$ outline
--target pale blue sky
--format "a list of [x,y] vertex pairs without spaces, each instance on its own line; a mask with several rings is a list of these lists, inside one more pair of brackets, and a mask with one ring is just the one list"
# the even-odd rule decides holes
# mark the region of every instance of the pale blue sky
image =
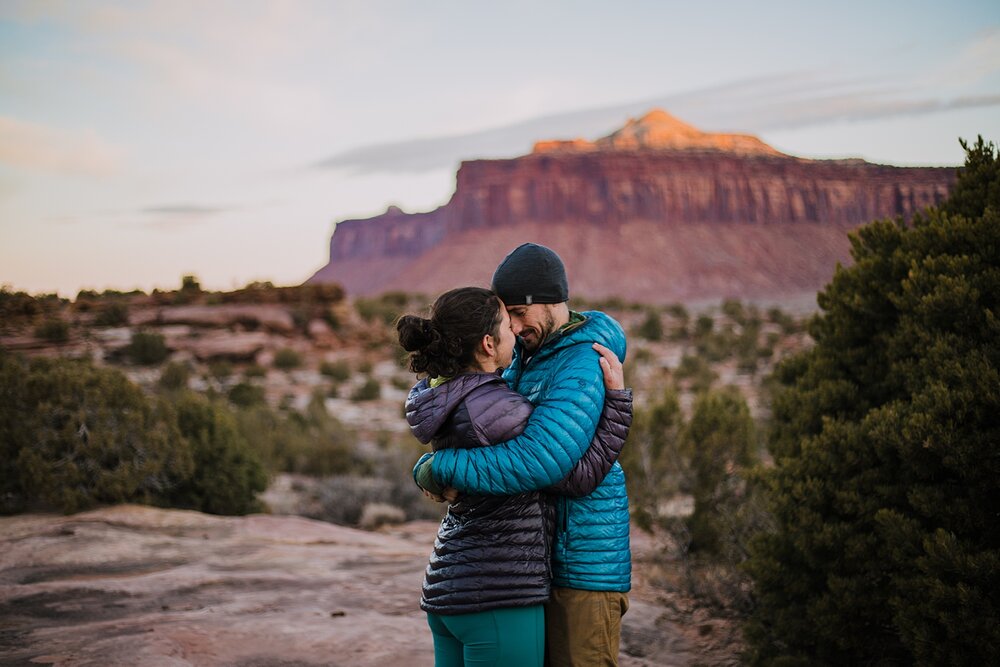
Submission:
[[79,288],[173,287],[184,273],[194,273],[210,288],[229,289],[259,278],[286,284],[301,282],[325,262],[334,221],[377,214],[393,203],[413,212],[446,203],[461,159],[523,154],[539,139],[601,136],[656,105],[705,130],[755,133],[780,150],[803,157],[859,157],[892,164],[958,165],[963,158],[957,137],[1000,139],[1000,3],[992,2],[569,2],[113,2],[0,0],[0,284],[73,296]]

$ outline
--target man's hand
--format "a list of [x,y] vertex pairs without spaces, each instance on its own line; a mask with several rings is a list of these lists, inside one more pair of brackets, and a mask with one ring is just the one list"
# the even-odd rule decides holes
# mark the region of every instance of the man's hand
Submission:
[[609,349],[598,343],[593,343],[592,346],[600,355],[599,362],[604,375],[605,387],[609,390],[620,390],[625,388],[622,365],[617,356]]

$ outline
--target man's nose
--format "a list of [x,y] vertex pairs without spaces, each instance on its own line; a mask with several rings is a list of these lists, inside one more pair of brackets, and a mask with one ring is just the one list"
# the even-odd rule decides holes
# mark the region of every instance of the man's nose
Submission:
[[524,328],[521,323],[518,319],[511,318],[511,329],[515,336],[519,335],[520,331]]

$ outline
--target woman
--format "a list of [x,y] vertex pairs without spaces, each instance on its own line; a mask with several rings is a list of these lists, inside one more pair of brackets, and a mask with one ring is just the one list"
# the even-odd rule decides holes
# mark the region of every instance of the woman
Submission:
[[[550,594],[551,511],[547,493],[533,492],[510,496],[462,496],[452,503],[441,524],[423,584],[421,607],[427,613],[434,640],[437,667],[484,665],[541,666],[544,654],[544,605]],[[490,290],[469,287],[449,291],[436,299],[429,319],[404,315],[396,325],[401,346],[411,353],[410,370],[427,376],[412,389],[406,403],[407,419],[415,436],[435,449],[479,447],[504,442],[522,433],[533,409],[526,399],[510,389],[498,373],[512,361],[515,339],[504,303]],[[589,495],[608,472],[620,452],[631,421],[631,393],[624,388],[619,360],[609,351],[595,344],[605,376],[606,404],[592,445],[563,482],[546,491],[571,495]],[[440,495],[432,479],[422,478],[417,481],[427,491]]]

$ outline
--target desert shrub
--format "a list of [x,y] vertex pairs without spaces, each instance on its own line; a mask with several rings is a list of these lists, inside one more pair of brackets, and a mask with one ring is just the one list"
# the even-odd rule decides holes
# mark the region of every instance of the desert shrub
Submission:
[[731,299],[727,299],[722,302],[720,308],[721,312],[735,322],[742,325],[746,321],[747,313],[745,306],[739,300]]
[[694,328],[692,335],[697,339],[703,338],[712,332],[715,324],[713,318],[707,315],[701,315],[695,320]]
[[408,375],[400,376],[397,375],[392,377],[391,384],[398,389],[404,391],[408,391],[413,387],[414,383],[413,377]]
[[368,530],[373,530],[385,525],[390,525],[402,523],[406,520],[406,514],[404,510],[394,505],[381,502],[369,502],[364,505],[358,520],[358,526],[363,529]]
[[232,387],[228,393],[228,400],[235,405],[242,407],[248,407],[265,403],[265,392],[263,387],[245,382],[240,382]]
[[149,399],[118,370],[95,367],[88,362],[59,359],[36,359],[28,362],[0,353],[0,441],[2,448],[2,504],[4,511],[14,511],[39,504],[69,513],[100,503],[162,501],[176,482],[191,473],[193,464],[190,451],[179,433],[171,408],[162,401]]
[[170,362],[163,367],[159,381],[161,387],[168,390],[176,390],[186,388],[191,374],[190,368],[186,363],[178,362]]
[[267,369],[258,363],[251,363],[244,368],[243,373],[244,377],[249,378],[262,378],[267,376]]
[[672,317],[678,320],[685,322],[689,320],[690,316],[689,312],[683,304],[679,303],[674,303],[666,306],[665,312]]
[[127,325],[129,321],[129,308],[126,302],[119,300],[114,300],[101,305],[94,319],[94,325],[99,326],[118,327]]
[[662,339],[664,335],[664,331],[660,312],[654,309],[648,309],[644,320],[638,325],[634,331],[635,335],[650,341],[658,341]]
[[34,331],[35,336],[52,343],[59,343],[66,342],[69,338],[69,325],[66,321],[59,319],[48,319],[37,326]]
[[381,387],[378,381],[374,378],[369,377],[365,382],[357,387],[351,395],[351,400],[356,401],[366,401],[378,399],[381,395]]
[[177,422],[181,435],[187,440],[195,468],[170,491],[170,503],[175,506],[186,507],[214,514],[243,514],[259,511],[262,507],[255,495],[267,487],[267,475],[259,458],[250,448],[237,427],[232,414],[224,406],[192,392],[186,392],[179,396],[174,405],[177,413]]
[[767,320],[779,326],[784,334],[788,335],[797,332],[800,326],[796,320],[790,314],[786,313],[779,308],[774,307],[767,311]]
[[281,413],[259,404],[246,409],[237,410],[236,416],[238,428],[253,449],[264,462],[268,469],[274,472],[289,472],[316,475],[342,474],[365,469],[354,453],[356,436],[326,410],[322,395],[315,394],[303,414],[293,411]]
[[8,285],[2,285],[0,289],[0,322],[6,322],[20,318],[30,318],[42,312],[42,306],[34,297],[23,291],[13,292]]
[[679,452],[688,463],[690,472],[687,481],[695,502],[694,511],[688,521],[692,550],[718,553],[726,526],[745,496],[745,472],[755,461],[755,427],[745,401],[736,389],[727,388],[704,393],[696,399],[691,417],[681,433]]
[[135,363],[143,365],[154,365],[162,362],[170,354],[162,334],[140,331],[132,335],[130,344],[126,349],[126,353]]
[[673,373],[678,380],[690,380],[690,383],[692,391],[699,392],[707,390],[713,384],[717,378],[717,374],[713,371],[707,361],[703,358],[699,356],[694,356],[684,355],[681,359],[677,369]]
[[348,380],[351,374],[350,367],[346,360],[340,360],[336,361],[322,361],[319,368],[320,373],[336,382],[342,382]]
[[217,380],[222,381],[227,379],[233,374],[234,369],[232,362],[224,359],[215,359],[209,363],[208,368],[209,375]]
[[823,312],[808,325],[816,346],[779,364],[770,449],[776,465],[762,474],[776,526],[754,542],[749,567],[756,585],[757,608],[747,630],[753,664],[868,665],[974,665],[994,663],[1000,643],[1000,513],[998,442],[1000,438],[1000,164],[994,145],[980,141],[967,150],[967,161],[949,198],[939,208],[915,215],[910,225],[902,220],[872,222],[851,234],[853,265],[839,269],[817,300]]
[[657,507],[661,499],[677,492],[680,487],[681,469],[682,463],[679,456],[677,438],[683,420],[676,390],[669,386],[658,399],[647,407],[635,408],[633,424],[630,430],[627,443],[621,454],[620,460],[629,481],[630,504],[634,518],[641,527],[649,529],[657,517]]
[[280,370],[291,370],[300,367],[302,363],[301,355],[295,350],[286,347],[278,350],[274,356],[273,363],[274,367]]
[[411,297],[401,292],[389,292],[375,298],[357,298],[354,302],[354,306],[360,317],[367,322],[380,322],[386,325],[392,325],[406,309]]

